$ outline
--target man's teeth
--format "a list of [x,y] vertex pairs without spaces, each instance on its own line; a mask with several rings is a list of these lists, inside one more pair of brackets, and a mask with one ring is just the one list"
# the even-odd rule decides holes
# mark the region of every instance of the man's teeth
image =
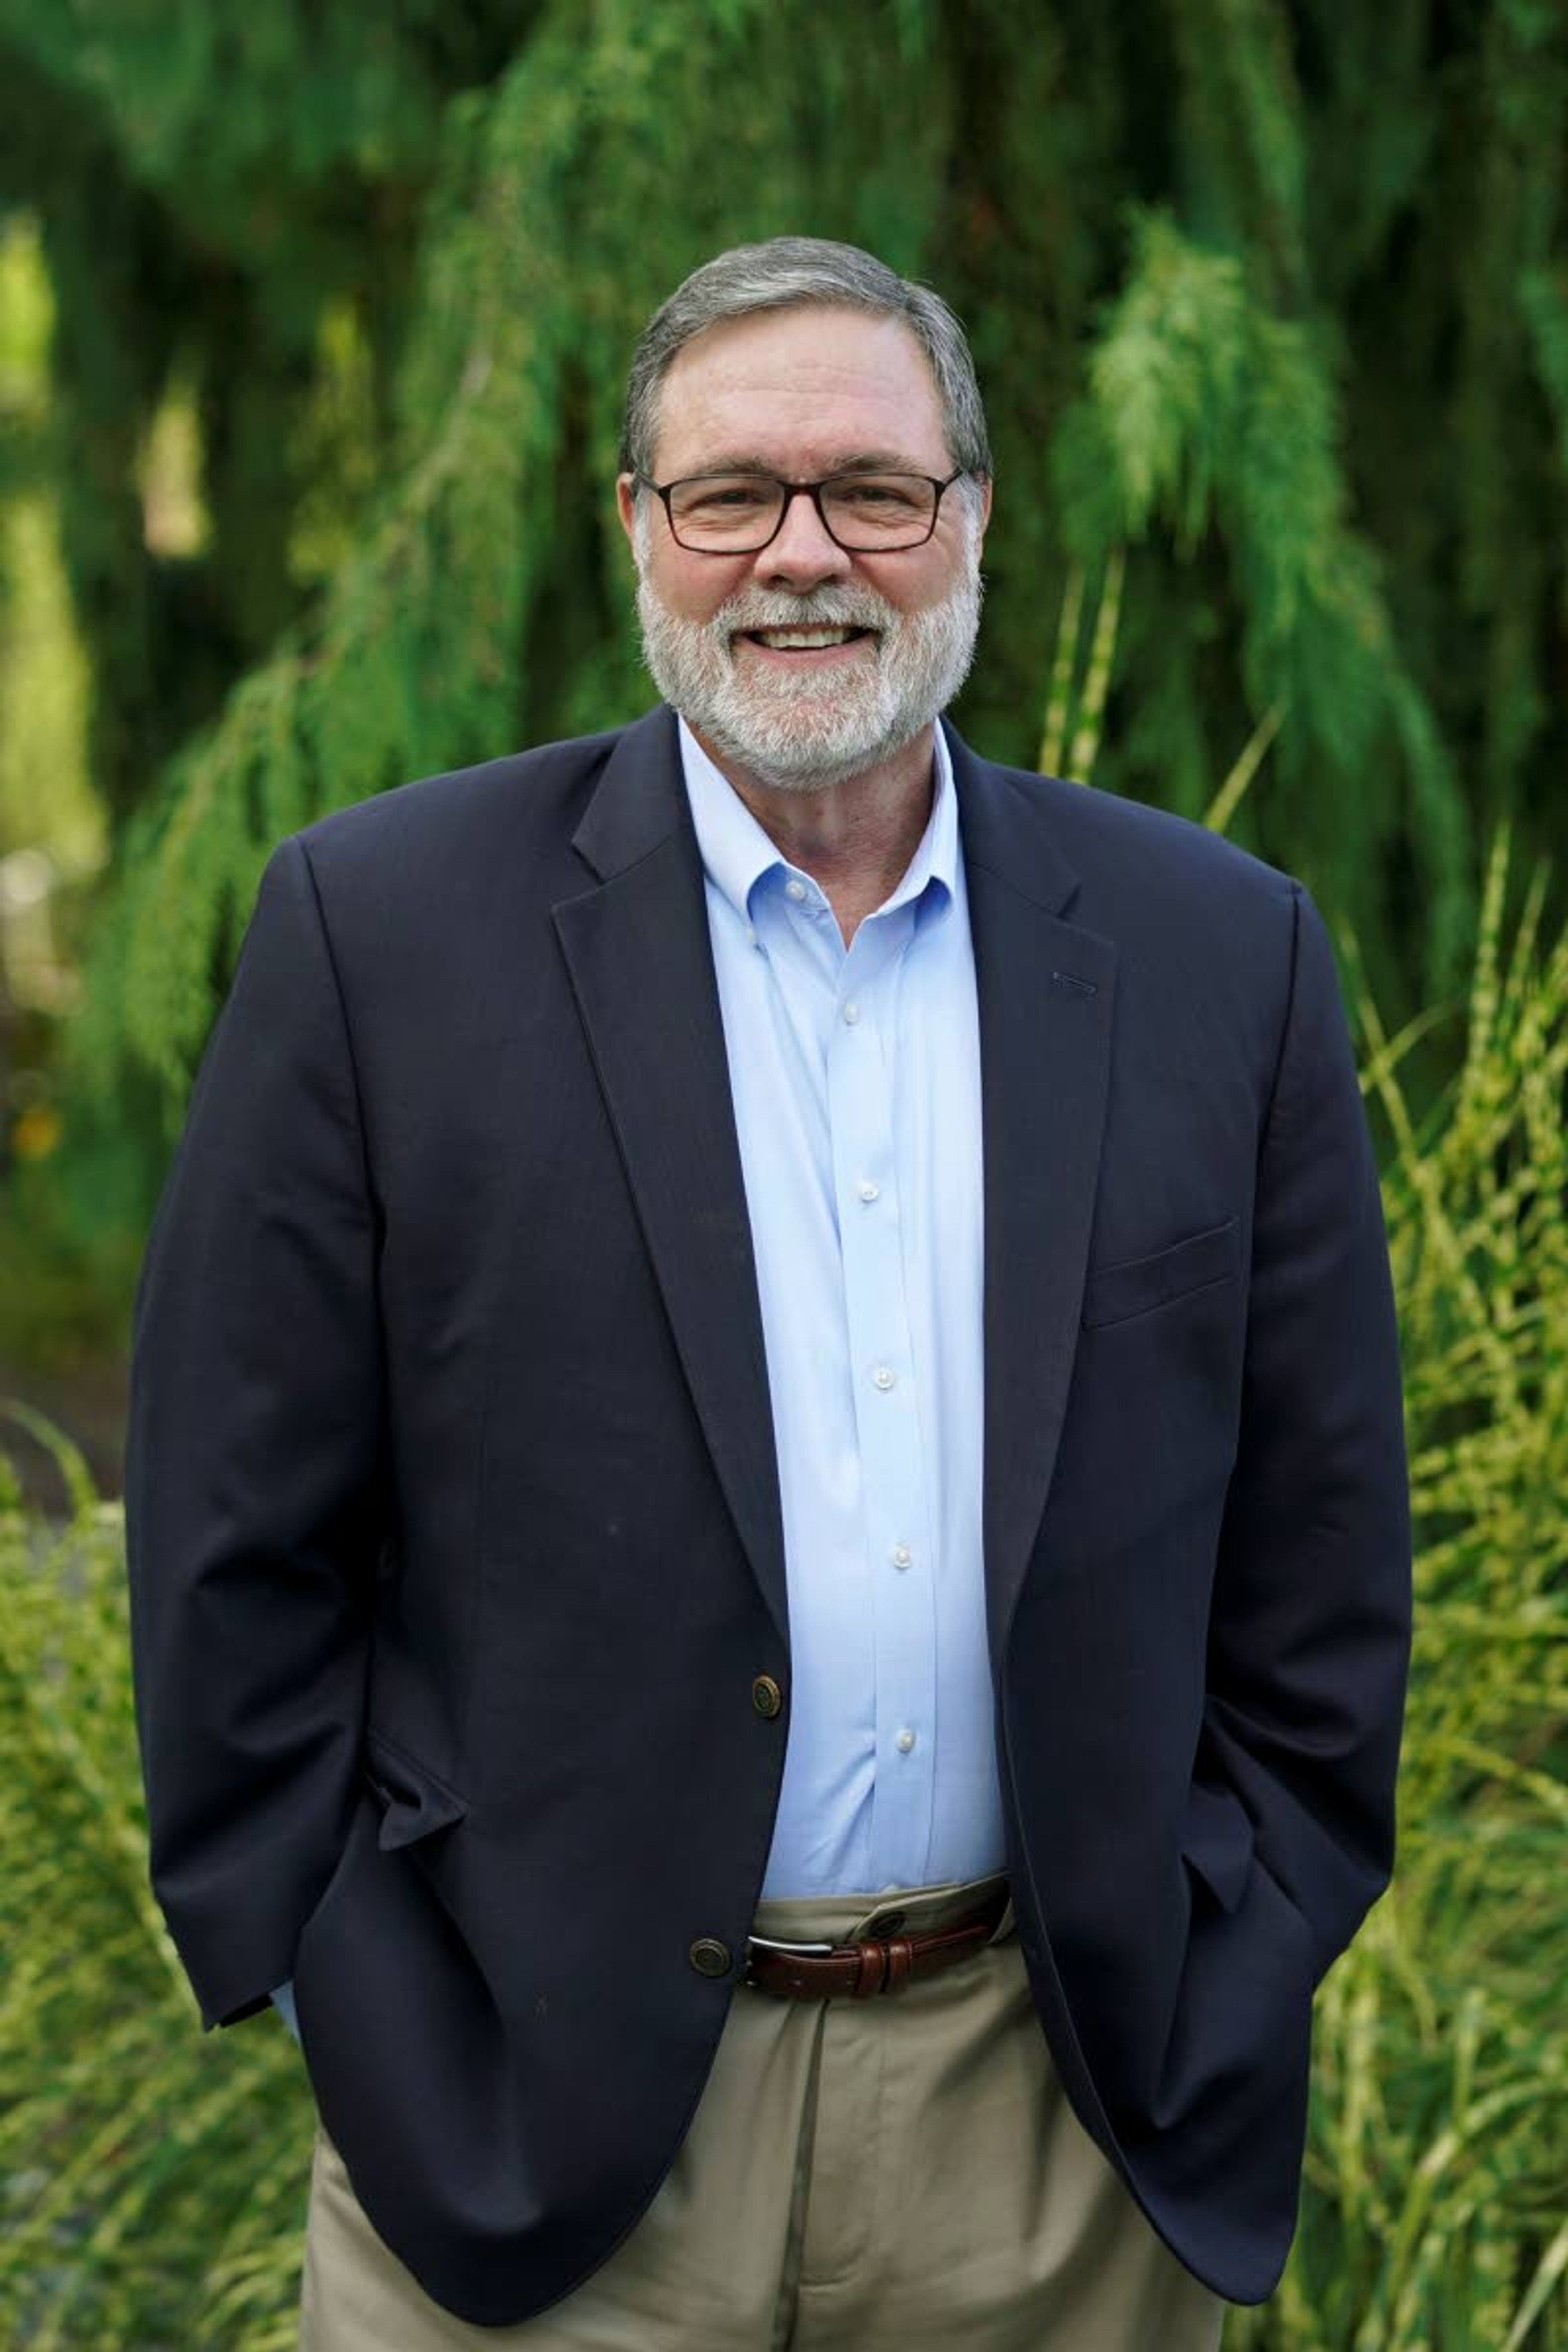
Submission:
[[759,629],[750,633],[762,644],[773,649],[816,649],[845,644],[862,633],[856,627],[816,628],[795,626],[771,629]]

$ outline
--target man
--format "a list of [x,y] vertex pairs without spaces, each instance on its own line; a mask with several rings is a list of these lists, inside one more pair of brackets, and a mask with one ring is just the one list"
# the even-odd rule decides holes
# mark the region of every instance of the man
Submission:
[[968,350],[944,305],[852,247],[785,238],[720,256],[656,314],[633,361],[619,499],[660,708],[629,728],[408,786],[310,826],[274,853],[151,1239],[139,1302],[126,1496],[154,1879],[209,2026],[293,1997],[321,2118],[305,2261],[306,2347],[964,2347],[1213,2352],[1226,2300],[1265,2297],[1289,2244],[1303,2139],[1312,1990],[1385,1884],[1410,1611],[1398,1351],[1376,1181],[1324,925],[1299,883],[1170,814],[984,762],[940,719],[972,656],[992,470]]

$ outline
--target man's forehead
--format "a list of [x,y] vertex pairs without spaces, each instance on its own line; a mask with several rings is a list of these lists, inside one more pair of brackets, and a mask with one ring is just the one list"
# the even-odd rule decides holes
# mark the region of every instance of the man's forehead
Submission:
[[809,447],[824,457],[895,456],[923,467],[942,464],[946,445],[940,401],[925,352],[903,321],[827,305],[813,305],[725,320],[693,338],[677,355],[664,379],[659,411],[660,463],[756,455]]

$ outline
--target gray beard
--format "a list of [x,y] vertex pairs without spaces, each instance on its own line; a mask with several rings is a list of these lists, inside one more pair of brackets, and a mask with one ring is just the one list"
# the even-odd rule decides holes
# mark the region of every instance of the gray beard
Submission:
[[[949,705],[969,672],[977,638],[983,587],[973,531],[963,572],[946,597],[917,613],[904,613],[865,586],[826,584],[804,596],[748,587],[725,601],[705,623],[671,614],[652,583],[642,545],[637,546],[637,603],[645,661],[663,698],[721,753],[773,788],[809,794],[842,783],[896,754]],[[877,630],[879,644],[841,668],[761,673],[742,681],[730,646],[735,631],[813,623]]]

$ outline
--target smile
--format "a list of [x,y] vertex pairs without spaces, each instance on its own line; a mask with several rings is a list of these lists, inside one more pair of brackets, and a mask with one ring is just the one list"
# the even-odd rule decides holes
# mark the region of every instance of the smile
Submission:
[[771,651],[791,653],[836,649],[868,637],[871,632],[860,627],[795,625],[738,633],[747,641]]

